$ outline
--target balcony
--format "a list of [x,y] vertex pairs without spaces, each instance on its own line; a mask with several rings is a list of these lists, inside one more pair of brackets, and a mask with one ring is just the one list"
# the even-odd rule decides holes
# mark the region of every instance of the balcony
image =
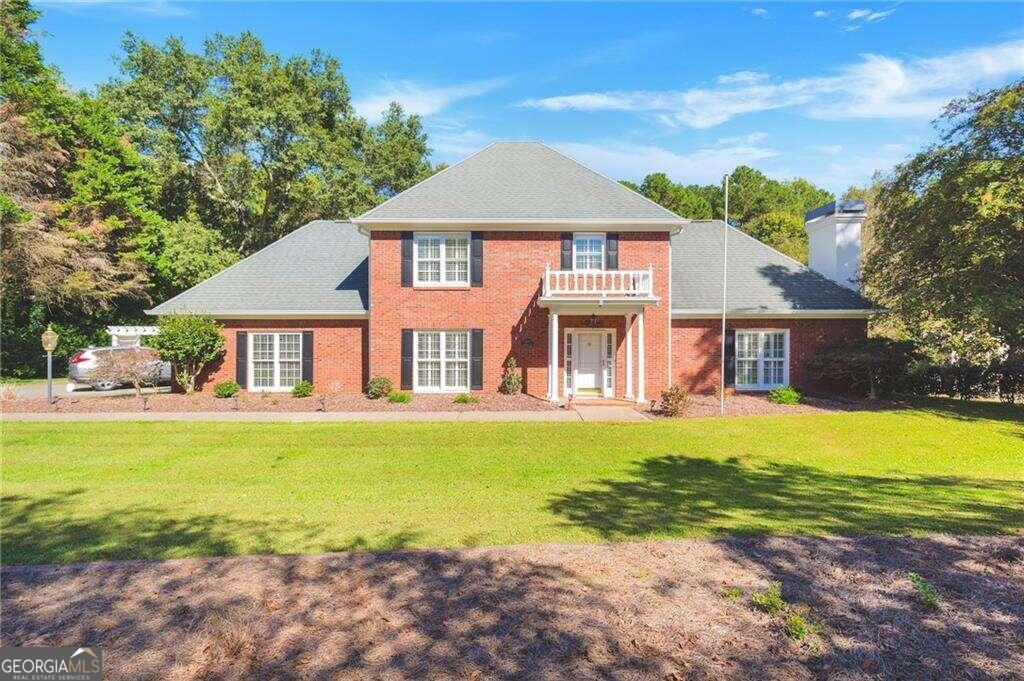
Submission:
[[560,270],[552,270],[549,265],[545,267],[542,288],[542,297],[587,300],[602,300],[606,299],[627,300],[654,297],[653,282],[653,268],[649,265],[647,269],[638,270],[588,271]]

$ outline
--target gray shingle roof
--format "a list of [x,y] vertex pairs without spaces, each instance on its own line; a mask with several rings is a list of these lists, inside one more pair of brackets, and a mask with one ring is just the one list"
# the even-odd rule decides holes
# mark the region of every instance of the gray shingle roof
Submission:
[[723,232],[729,233],[728,254],[728,292],[727,309],[746,313],[827,310],[865,310],[874,308],[870,301],[736,229],[727,227],[722,220],[688,222],[672,239],[672,310],[705,311],[721,310]]
[[369,241],[351,223],[340,221],[313,221],[250,256],[147,312],[154,315],[176,313],[223,315],[245,313],[266,315],[276,313],[358,313],[367,311]]
[[462,161],[399,194],[353,220],[357,224],[366,221],[441,220],[519,221],[546,220],[594,220],[680,223],[681,217],[540,142],[494,142]]

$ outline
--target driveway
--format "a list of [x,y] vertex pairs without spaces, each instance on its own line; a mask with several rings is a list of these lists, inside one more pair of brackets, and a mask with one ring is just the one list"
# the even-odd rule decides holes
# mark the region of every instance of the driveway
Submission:
[[[44,379],[25,383],[5,384],[15,390],[19,399],[46,398],[46,381]],[[131,387],[106,391],[96,391],[87,387],[81,387],[73,392],[74,398],[89,398],[133,395],[135,390]],[[55,396],[67,396],[66,388],[67,378],[53,378],[53,392]],[[154,388],[146,388],[142,391],[149,394],[170,393],[170,386],[161,386]]]

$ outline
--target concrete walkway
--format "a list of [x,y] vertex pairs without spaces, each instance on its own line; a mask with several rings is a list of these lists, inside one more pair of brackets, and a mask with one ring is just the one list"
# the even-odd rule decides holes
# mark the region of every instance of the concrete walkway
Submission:
[[8,421],[196,421],[219,422],[433,422],[441,421],[484,422],[639,422],[650,420],[644,414],[627,407],[578,407],[574,410],[536,411],[391,412],[387,411],[343,412],[144,412],[48,413],[4,413],[1,420]]

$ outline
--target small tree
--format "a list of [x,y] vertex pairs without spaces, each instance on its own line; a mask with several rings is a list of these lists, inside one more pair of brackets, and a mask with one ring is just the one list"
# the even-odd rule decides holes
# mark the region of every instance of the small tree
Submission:
[[160,377],[161,363],[159,355],[151,348],[134,347],[125,349],[97,352],[96,363],[92,376],[99,381],[107,381],[117,384],[132,384],[138,397],[142,397],[142,388],[156,385]]
[[152,339],[151,344],[164,360],[171,362],[177,383],[190,395],[194,390],[197,378],[208,364],[219,357],[223,353],[224,339],[221,333],[222,327],[213,320],[205,317],[180,315],[161,317],[159,321],[160,332]]

